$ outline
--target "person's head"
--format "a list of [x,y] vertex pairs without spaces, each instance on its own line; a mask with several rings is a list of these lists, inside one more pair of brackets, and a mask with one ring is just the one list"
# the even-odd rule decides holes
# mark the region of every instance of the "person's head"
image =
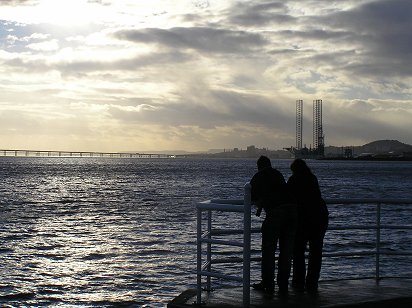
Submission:
[[292,163],[290,167],[290,168],[293,173],[302,173],[311,172],[310,168],[307,166],[306,162],[302,159],[295,159]]
[[261,170],[268,167],[271,167],[271,162],[269,158],[265,156],[261,155],[257,161],[257,164],[258,170]]

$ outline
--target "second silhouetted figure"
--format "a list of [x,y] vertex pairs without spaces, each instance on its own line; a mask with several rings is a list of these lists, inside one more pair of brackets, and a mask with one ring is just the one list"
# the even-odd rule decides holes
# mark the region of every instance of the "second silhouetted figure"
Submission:
[[[309,291],[313,291],[317,290],[321,267],[322,257],[323,241],[328,224],[328,211],[325,203],[322,198],[317,178],[311,171],[303,159],[296,159],[291,165],[292,174],[287,183],[290,189],[297,201],[298,209],[298,225],[296,234],[294,251],[293,256],[293,276],[292,283],[293,287],[302,290],[305,288]],[[307,270],[306,274],[305,257],[305,249],[309,243],[309,253]]]

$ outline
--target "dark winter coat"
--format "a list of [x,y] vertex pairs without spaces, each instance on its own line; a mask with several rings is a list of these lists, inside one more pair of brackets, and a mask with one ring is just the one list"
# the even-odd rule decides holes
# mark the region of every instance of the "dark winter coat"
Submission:
[[258,205],[264,208],[267,213],[271,209],[280,205],[285,204],[291,203],[295,203],[293,198],[289,192],[286,182],[282,174],[277,170],[271,167],[267,167],[257,172],[253,177],[250,182],[252,189],[251,191],[252,195],[252,201],[258,202]]
[[293,195],[297,202],[298,208],[298,225],[306,231],[313,229],[323,228],[328,220],[328,212],[326,204],[322,198],[318,182],[316,176],[310,172],[303,172],[301,173],[294,173],[289,179],[287,183],[290,191]]

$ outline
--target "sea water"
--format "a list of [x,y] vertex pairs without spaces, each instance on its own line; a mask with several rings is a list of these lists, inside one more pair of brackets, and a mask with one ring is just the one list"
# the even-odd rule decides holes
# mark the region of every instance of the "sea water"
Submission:
[[[196,287],[196,203],[209,199],[243,199],[243,186],[256,172],[256,159],[151,159],[20,157],[0,157],[0,303],[18,307],[25,306],[51,306],[108,307],[120,305],[126,307],[165,307],[170,300],[186,289]],[[307,161],[314,173],[318,176],[324,198],[412,198],[412,162],[330,161]],[[325,252],[361,251],[374,249],[374,231],[363,230],[349,231],[327,232],[325,240]],[[328,258],[323,262],[322,279],[338,279],[350,275],[373,275],[375,257]],[[370,224],[375,222],[375,206],[330,206],[330,225]],[[381,235],[383,248],[393,251],[412,250],[411,231],[389,230]],[[382,223],[412,224],[411,205],[389,205],[382,208]],[[411,275],[411,257],[382,257],[381,271],[385,275]],[[291,160],[275,160],[272,164],[288,178]],[[252,280],[259,280],[259,264],[252,264]],[[255,249],[259,249],[259,235],[255,235],[253,243]],[[253,216],[253,223],[258,226],[262,220]],[[229,265],[229,271],[238,271],[240,267]],[[230,215],[225,220],[230,227],[232,219]]]

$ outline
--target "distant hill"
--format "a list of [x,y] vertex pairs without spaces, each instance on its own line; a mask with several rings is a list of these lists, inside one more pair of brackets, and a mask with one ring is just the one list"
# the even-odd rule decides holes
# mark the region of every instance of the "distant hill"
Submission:
[[369,143],[362,146],[346,146],[342,147],[330,146],[325,147],[325,156],[338,155],[342,155],[345,148],[349,148],[353,150],[353,155],[358,155],[366,153],[377,154],[383,154],[400,155],[404,153],[412,153],[412,145],[406,144],[401,142],[397,140],[380,140],[374,141]]
[[396,140],[379,140],[367,144],[361,147],[362,150],[366,152],[381,153],[387,153],[392,152],[397,153],[408,152],[412,152],[412,145],[405,144],[400,142]]
[[[155,151],[144,151],[142,152],[136,151],[136,153],[167,154],[182,155],[182,156],[186,155],[189,157],[225,158],[255,158],[260,155],[265,155],[271,158],[292,158],[292,154],[285,150],[277,150],[259,149],[252,146],[246,150],[242,150],[234,149],[230,150],[218,149],[212,149],[205,151],[192,152],[179,150]],[[334,156],[343,156],[345,149],[351,149],[354,156],[366,153],[377,155],[381,154],[394,156],[403,154],[404,153],[412,153],[412,145],[406,144],[396,140],[377,140],[361,146],[325,146],[325,156],[329,157]]]

